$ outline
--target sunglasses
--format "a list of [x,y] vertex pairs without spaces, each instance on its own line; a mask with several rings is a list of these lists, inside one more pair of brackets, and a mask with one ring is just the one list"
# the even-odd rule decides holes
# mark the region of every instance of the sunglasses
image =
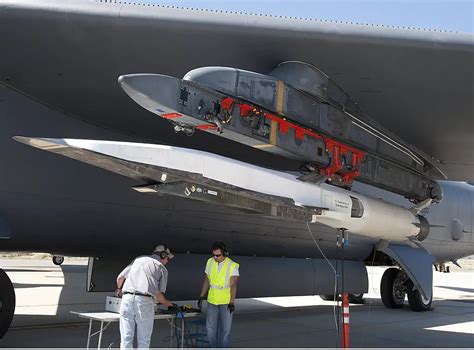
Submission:
[[223,255],[221,254],[213,254],[214,257],[220,257]]

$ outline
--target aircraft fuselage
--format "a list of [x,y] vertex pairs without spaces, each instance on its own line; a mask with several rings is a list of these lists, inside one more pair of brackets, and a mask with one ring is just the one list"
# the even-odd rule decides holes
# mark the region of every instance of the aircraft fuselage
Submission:
[[[2,86],[0,90],[2,102],[0,111],[1,119],[0,156],[8,166],[1,172],[0,190],[2,194],[1,216],[11,228],[11,238],[1,241],[1,250],[44,251],[60,254],[85,255],[89,256],[105,254],[120,255],[146,252],[158,242],[165,242],[178,252],[207,253],[209,243],[218,239],[229,242],[234,254],[263,256],[310,257],[318,255],[305,225],[243,214],[236,210],[226,209],[189,200],[169,197],[150,197],[136,192],[131,189],[137,182],[78,162],[27,147],[14,141],[12,137],[16,135],[39,135],[76,137],[96,139],[146,141],[142,139],[122,135],[88,124],[33,101],[25,96]],[[444,200],[432,204],[427,211],[426,217],[432,226],[428,237],[422,244],[439,260],[455,259],[474,253],[472,238],[472,214],[474,187],[464,183],[442,182]],[[364,260],[369,255],[378,240],[352,235],[350,248],[346,252],[348,259]],[[353,189],[370,196],[408,207],[413,205],[400,196],[358,183]],[[314,231],[321,240],[322,247],[329,256],[335,257],[335,229],[316,224]],[[453,240],[453,231],[459,228],[460,221],[463,233],[458,240]],[[176,143],[183,135],[176,135]],[[165,133],[171,130],[158,130]]]

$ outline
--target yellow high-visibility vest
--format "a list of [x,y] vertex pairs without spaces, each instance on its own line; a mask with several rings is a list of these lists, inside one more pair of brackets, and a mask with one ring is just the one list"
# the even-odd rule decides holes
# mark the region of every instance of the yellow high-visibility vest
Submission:
[[210,285],[207,301],[212,304],[217,305],[229,304],[231,298],[230,285],[230,280],[231,274],[236,266],[238,269],[239,264],[233,261],[227,257],[224,261],[220,271],[218,271],[218,263],[212,258],[208,259],[207,264],[207,268]]

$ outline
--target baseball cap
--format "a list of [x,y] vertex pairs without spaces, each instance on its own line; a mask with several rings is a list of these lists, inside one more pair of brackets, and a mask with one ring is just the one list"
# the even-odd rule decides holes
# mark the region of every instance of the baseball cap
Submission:
[[174,257],[174,256],[166,245],[161,244],[157,246],[156,246],[153,252],[153,253],[158,254],[162,252],[165,252],[169,259],[175,258]]

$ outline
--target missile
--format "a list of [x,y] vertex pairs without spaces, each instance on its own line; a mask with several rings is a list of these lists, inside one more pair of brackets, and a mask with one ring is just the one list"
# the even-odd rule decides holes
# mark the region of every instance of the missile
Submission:
[[300,181],[298,174],[268,169],[211,153],[190,149],[163,145],[97,140],[33,138],[16,136],[15,140],[37,148],[66,156],[132,178],[145,180],[147,184],[133,188],[140,192],[172,195],[207,202],[218,205],[244,209],[249,212],[278,217],[289,220],[315,222],[363,236],[392,241],[423,240],[429,235],[429,224],[425,218],[403,207],[325,183],[318,184]]

